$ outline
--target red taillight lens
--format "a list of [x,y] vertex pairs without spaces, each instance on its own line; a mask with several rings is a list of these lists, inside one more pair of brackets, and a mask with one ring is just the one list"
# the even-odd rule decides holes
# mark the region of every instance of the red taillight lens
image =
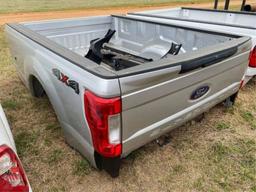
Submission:
[[249,66],[255,68],[256,68],[256,45],[252,51],[251,50],[249,61]]
[[84,105],[86,118],[91,131],[93,143],[95,150],[100,154],[105,157],[116,157],[120,155],[122,150],[121,139],[121,119],[120,115],[121,111],[121,101],[120,97],[114,98],[102,98],[97,96],[89,91],[85,91],[84,98]]
[[1,145],[0,148],[0,191],[7,192],[28,192],[29,190],[28,183],[24,173],[24,171],[19,160],[13,150],[9,148],[9,147],[5,145]]

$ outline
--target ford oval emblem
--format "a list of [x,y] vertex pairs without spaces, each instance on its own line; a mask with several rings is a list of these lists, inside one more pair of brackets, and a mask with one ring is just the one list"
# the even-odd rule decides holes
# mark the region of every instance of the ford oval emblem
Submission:
[[203,86],[201,87],[200,87],[193,91],[193,93],[192,93],[190,98],[191,100],[195,100],[200,98],[206,94],[209,90],[210,89],[209,86]]

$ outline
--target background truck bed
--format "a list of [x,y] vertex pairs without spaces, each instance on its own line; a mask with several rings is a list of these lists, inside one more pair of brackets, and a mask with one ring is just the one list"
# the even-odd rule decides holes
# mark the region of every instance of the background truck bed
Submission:
[[[151,21],[157,22],[161,21],[167,23],[175,25],[180,25],[190,27],[194,27],[198,29],[207,30],[212,30],[218,32],[222,32],[244,36],[250,36],[252,39],[252,46],[251,51],[256,53],[256,28],[255,26],[256,14],[251,12],[244,12],[220,10],[203,9],[182,7],[180,8],[164,9],[148,11],[133,13],[129,14],[136,18],[147,17]],[[248,68],[245,75],[244,84],[246,84],[252,77],[256,75],[256,66],[255,62],[249,64]]]

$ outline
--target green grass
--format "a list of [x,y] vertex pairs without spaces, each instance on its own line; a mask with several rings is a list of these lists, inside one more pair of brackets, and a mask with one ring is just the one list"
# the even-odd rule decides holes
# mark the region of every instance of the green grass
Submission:
[[243,119],[250,125],[251,129],[256,130],[256,120],[254,116],[250,111],[246,110],[244,111],[240,111],[240,114]]
[[5,108],[8,108],[14,110],[18,108],[19,107],[19,103],[18,103],[14,100],[6,100],[2,102],[2,106]]
[[256,144],[254,140],[245,138],[243,139],[236,139],[233,141],[226,142],[220,141],[217,142],[212,145],[207,156],[209,162],[207,167],[210,171],[209,173],[214,182],[218,185],[220,189],[226,191],[230,191],[234,190],[237,184],[242,186],[246,186],[246,183],[256,181]]
[[228,123],[224,122],[220,122],[216,124],[216,129],[219,130],[229,129],[230,127],[230,125]]
[[60,161],[64,156],[63,151],[59,149],[54,149],[50,154],[47,160],[47,161],[50,165],[55,164],[59,162],[60,162]]
[[250,122],[254,120],[254,118],[253,114],[249,111],[243,111],[242,110],[241,115],[246,121]]
[[37,152],[36,148],[33,147],[35,143],[38,136],[37,137],[36,133],[31,133],[27,131],[23,131],[15,135],[15,141],[18,153],[19,154],[22,156],[26,156],[28,154],[37,154]]
[[76,161],[75,161],[74,165],[73,170],[74,175],[83,176],[88,175],[91,171],[91,167],[87,160],[83,158],[80,159]]
[[200,177],[201,178],[199,178],[193,183],[193,187],[197,189],[198,190],[202,190],[203,188],[204,179]]
[[251,190],[252,192],[256,192],[256,185],[252,187]]
[[26,12],[50,11],[58,10],[77,9],[93,8],[106,7],[112,7],[135,6],[143,6],[162,5],[174,3],[189,3],[208,2],[212,2],[208,0],[129,0],[131,1],[123,0],[111,0],[113,1],[107,0],[39,0],[8,0],[10,1],[5,0],[1,0],[0,3],[0,13]]
[[175,174],[178,174],[182,172],[183,170],[184,172],[184,167],[181,165],[175,165],[174,167],[173,165],[173,170],[171,171]]
[[224,145],[220,142],[216,142],[218,143],[213,144],[211,151],[213,152],[214,162],[218,162],[224,158],[225,156],[229,154],[231,150],[230,149],[230,148]]

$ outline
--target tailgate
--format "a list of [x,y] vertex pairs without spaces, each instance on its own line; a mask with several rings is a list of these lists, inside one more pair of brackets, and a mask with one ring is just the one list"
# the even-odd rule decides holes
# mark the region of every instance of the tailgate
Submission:
[[[186,64],[192,63],[191,67],[188,65],[175,65],[176,66],[126,77],[120,78],[120,83],[122,95],[122,129],[123,151],[123,156],[127,155],[132,151],[148,142],[153,140],[165,133],[191,119],[235,93],[239,90],[240,82],[248,65],[248,60],[251,43],[248,39],[241,42],[237,42],[235,54],[231,55],[224,51],[222,54],[218,53],[209,55],[203,58],[194,59]],[[200,65],[200,62],[204,62],[204,65]],[[185,66],[187,70],[182,69]]]

